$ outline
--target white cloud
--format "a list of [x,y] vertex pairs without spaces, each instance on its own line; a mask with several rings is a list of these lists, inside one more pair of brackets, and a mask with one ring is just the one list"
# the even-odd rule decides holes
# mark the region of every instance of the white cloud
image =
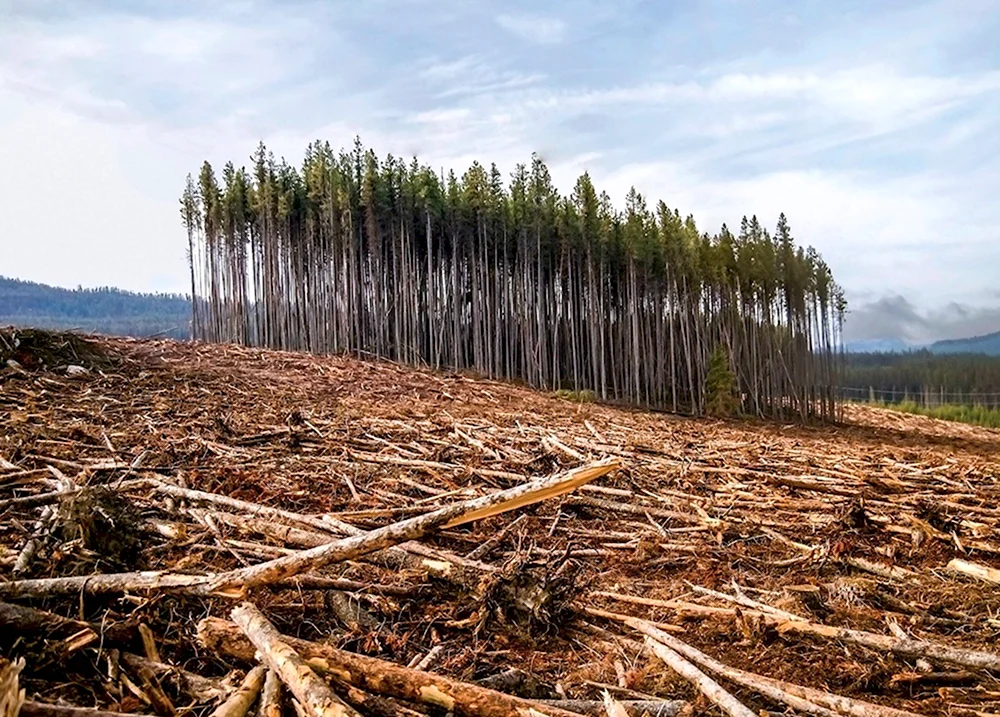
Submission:
[[560,19],[532,14],[502,14],[495,17],[496,23],[506,30],[528,41],[541,44],[549,44],[561,42],[565,37],[567,30],[567,24]]
[[799,116],[821,108],[844,119],[887,129],[928,117],[963,99],[1000,91],[1000,72],[993,71],[947,78],[901,73],[881,64],[842,69],[821,69],[755,74],[729,73],[703,79],[680,82],[649,82],[611,88],[539,93],[529,99],[530,104],[540,109],[560,108],[577,110],[626,105],[663,105],[679,103],[704,104],[760,103],[781,101],[796,104]]
[[413,122],[426,124],[439,124],[450,125],[468,119],[472,112],[467,108],[443,108],[417,113],[412,119]]
[[[0,136],[17,139],[0,143],[0,165],[17,170],[0,172],[0,195],[10,199],[0,203],[0,237],[3,274],[67,286],[117,285],[136,290],[185,290],[185,258],[177,207],[180,184],[168,195],[145,173],[156,167],[171,167],[170,157],[149,140],[126,129],[83,120],[74,115],[24,100],[0,89]],[[137,161],[150,163],[139,167]]]
[[[599,172],[594,177],[596,185],[606,187],[619,204],[631,185],[651,199],[664,199],[669,206],[694,214],[701,229],[715,232],[724,221],[735,232],[742,216],[756,214],[763,225],[772,229],[780,212],[787,214],[795,237],[803,245],[814,245],[829,263],[837,280],[851,292],[871,285],[890,286],[926,307],[945,291],[955,299],[975,300],[981,287],[976,280],[957,286],[954,278],[977,255],[994,251],[995,235],[981,233],[974,224],[963,223],[957,198],[931,176],[892,180],[856,173],[814,170],[775,172],[734,180],[703,176],[682,163],[652,162],[626,165],[609,173]],[[993,218],[1000,223],[1000,209],[996,210]]]
[[[561,7],[562,17],[510,11],[497,17],[482,5],[419,3],[330,12],[325,3],[303,2],[292,12],[267,0],[242,0],[151,15],[106,11],[60,17],[54,2],[45,24],[13,12],[0,23],[0,163],[18,170],[0,177],[1,271],[66,284],[121,284],[127,287],[185,289],[184,256],[176,199],[185,173],[196,171],[202,160],[245,162],[259,139],[296,164],[307,141],[318,138],[348,147],[356,134],[382,155],[412,156],[460,175],[473,160],[496,163],[505,175],[537,149],[565,194],[585,168],[620,205],[629,185],[694,215],[706,230],[755,212],[768,227],[785,210],[800,241],[817,245],[847,288],[887,287],[919,304],[981,301],[1000,261],[1000,212],[990,193],[999,181],[996,168],[1000,67],[988,56],[947,68],[937,61],[947,54],[928,18],[940,17],[953,50],[972,25],[985,26],[984,17],[951,12],[947,4],[921,5],[921,23],[878,29],[886,39],[859,49],[839,36],[819,45],[809,17],[802,15],[794,42],[751,34],[713,17],[712,32],[719,43],[667,42],[683,23],[665,11],[661,28],[648,22],[660,4],[593,1]],[[8,237],[31,237],[8,250]],[[515,42],[497,26],[535,46]]]

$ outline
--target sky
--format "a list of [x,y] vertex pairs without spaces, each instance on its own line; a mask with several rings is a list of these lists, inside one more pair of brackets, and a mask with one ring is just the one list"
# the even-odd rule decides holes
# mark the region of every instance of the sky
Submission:
[[558,0],[542,3],[461,0],[265,1],[0,0],[0,274],[71,287],[112,285],[140,291],[185,291],[186,262],[178,199],[185,177],[204,161],[246,163],[259,141],[296,164],[312,138],[350,147],[356,135],[382,155],[411,156],[461,174],[474,159],[508,172],[538,151],[565,194],[584,170],[622,206],[629,187],[695,216],[701,229],[712,231],[754,214],[768,227],[785,211],[797,241],[818,248],[849,299],[848,340],[895,338],[914,343],[1000,331],[1000,17],[1000,0],[799,0]]

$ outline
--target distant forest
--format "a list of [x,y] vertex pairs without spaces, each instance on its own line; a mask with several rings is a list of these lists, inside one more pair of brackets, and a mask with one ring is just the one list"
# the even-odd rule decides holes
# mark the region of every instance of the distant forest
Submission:
[[181,339],[190,338],[191,303],[187,297],[175,294],[136,293],[108,287],[92,289],[66,289],[28,281],[0,277],[0,326],[11,325],[53,329],[78,329],[86,332],[143,337],[155,335]]
[[936,353],[976,353],[994,356],[1000,356],[1000,331],[988,334],[969,338],[942,340],[935,342],[928,347],[931,352]]
[[814,250],[797,244],[784,213],[771,233],[754,216],[709,233],[663,201],[650,202],[633,188],[620,209],[583,174],[568,195],[558,193],[543,161],[536,155],[505,178],[496,167],[475,163],[461,176],[390,156],[381,158],[358,143],[339,153],[322,141],[309,144],[300,167],[277,159],[260,144],[248,169],[226,164],[219,175],[207,161],[184,188],[180,206],[187,231],[196,338],[323,353],[344,351],[433,367],[467,369],[492,377],[519,379],[540,388],[593,392],[602,399],[702,413],[711,412],[720,391],[733,395],[746,413],[782,417],[833,416],[840,328],[846,304],[828,266]]
[[903,353],[847,353],[842,392],[848,399],[892,403],[914,402],[923,405],[955,404],[993,407],[1000,406],[1000,357],[980,354],[936,354],[926,350]]

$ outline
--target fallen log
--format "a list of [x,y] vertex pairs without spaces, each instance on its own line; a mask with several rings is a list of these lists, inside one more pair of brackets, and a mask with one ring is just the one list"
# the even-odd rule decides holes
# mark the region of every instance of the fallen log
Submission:
[[[874,649],[914,658],[926,658],[933,662],[939,661],[980,670],[1000,671],[1000,654],[954,647],[922,639],[892,637],[865,631],[827,625],[806,620],[783,619],[762,610],[744,609],[739,611],[745,616],[755,616],[774,626],[781,634],[797,634],[842,640]],[[738,614],[736,609],[703,606],[677,601],[658,600],[607,592],[595,592],[591,594],[639,604],[676,609],[682,613],[734,617]]]
[[714,680],[706,675],[700,670],[664,644],[653,640],[647,637],[646,644],[655,655],[681,676],[689,681],[706,697],[721,709],[732,717],[757,717],[755,713],[744,705]]
[[263,686],[268,669],[263,665],[258,665],[250,670],[240,686],[217,708],[212,712],[211,717],[244,717],[249,711],[251,706],[256,699]]
[[751,673],[725,665],[675,637],[657,629],[646,621],[627,617],[626,624],[645,635],[647,639],[662,644],[716,674],[796,710],[822,717],[834,717],[840,713],[857,717],[920,717],[912,713],[842,696],[816,689],[806,687]]
[[214,575],[188,575],[157,572],[140,572],[0,582],[0,595],[27,597],[44,597],[69,593],[104,594],[154,590],[235,598],[241,598],[247,588],[279,582],[319,568],[331,563],[355,558],[422,536],[439,528],[452,527],[512,510],[563,494],[612,471],[618,464],[612,460],[605,460],[567,472],[436,510],[423,515],[262,563]]
[[266,665],[278,675],[310,717],[360,717],[355,711],[344,704],[333,692],[327,683],[320,679],[292,647],[286,643],[276,629],[252,603],[243,603],[232,610],[232,618],[253,645]]
[[134,629],[130,625],[119,623],[104,625],[68,618],[36,608],[0,602],[0,627],[20,633],[42,633],[49,637],[62,637],[77,636],[83,631],[89,631],[96,636],[101,636],[104,640],[119,643],[129,642],[134,636]]
[[[512,696],[432,673],[409,669],[384,660],[341,650],[331,646],[298,639],[282,635],[282,640],[306,660],[311,667],[366,691],[445,709],[463,717],[528,717],[531,711],[552,717],[580,717],[577,713],[541,703]],[[206,647],[227,656],[248,661],[254,660],[255,647],[234,623],[210,617],[202,620],[197,629],[199,641]]]
[[1000,570],[984,565],[955,558],[947,564],[946,569],[950,572],[959,574],[997,585],[1000,585]]
[[281,717],[282,713],[282,684],[279,676],[274,670],[268,669],[261,695],[258,713],[258,717]]
[[479,498],[460,502],[413,518],[274,560],[221,574],[212,579],[206,591],[213,592],[268,584],[319,568],[330,563],[350,559],[420,537],[436,529],[453,527],[492,516],[561,495],[612,471],[619,464],[612,460],[604,460],[554,476],[520,485]]
[[37,598],[68,594],[112,594],[139,591],[159,590],[200,594],[214,594],[224,597],[240,597],[242,592],[238,590],[211,590],[209,584],[212,576],[202,575],[172,574],[159,571],[103,574],[56,578],[34,579],[0,582],[0,596]]

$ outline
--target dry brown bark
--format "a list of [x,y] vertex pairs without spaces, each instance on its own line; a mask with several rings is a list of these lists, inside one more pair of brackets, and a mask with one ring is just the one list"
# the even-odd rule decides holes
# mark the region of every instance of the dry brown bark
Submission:
[[[540,703],[515,697],[436,674],[409,669],[380,659],[344,651],[331,646],[282,636],[283,640],[307,661],[309,666],[363,690],[446,709],[464,717],[526,717],[531,710],[553,717],[580,717],[576,713]],[[199,641],[205,646],[219,653],[248,661],[254,659],[255,647],[234,623],[215,618],[206,618],[198,624]]]

